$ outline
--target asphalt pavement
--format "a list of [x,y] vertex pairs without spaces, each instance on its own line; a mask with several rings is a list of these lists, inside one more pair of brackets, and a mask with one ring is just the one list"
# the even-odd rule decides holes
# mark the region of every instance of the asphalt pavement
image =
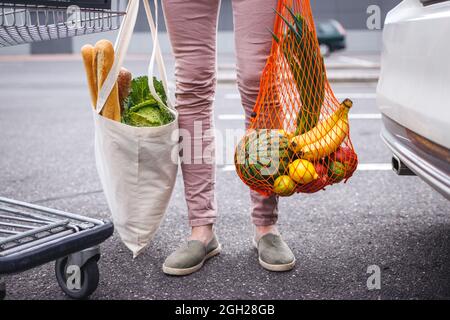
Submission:
[[[91,299],[446,299],[450,298],[450,203],[416,177],[398,177],[389,169],[391,154],[379,137],[381,122],[375,99],[376,81],[347,83],[337,82],[331,84],[338,98],[353,98],[355,105],[351,112],[351,136],[362,165],[347,184],[334,186],[315,195],[301,195],[281,200],[279,225],[283,236],[297,257],[297,267],[290,273],[269,273],[257,264],[257,255],[251,244],[252,226],[249,215],[249,200],[247,188],[241,183],[229,162],[218,163],[217,172],[217,192],[219,209],[218,236],[223,245],[222,254],[208,262],[200,272],[185,278],[168,277],[162,273],[161,266],[166,256],[176,249],[189,233],[182,183],[179,177],[166,217],[151,247],[135,261],[116,235],[101,245],[102,257],[100,261],[101,283]],[[93,148],[93,123],[81,60],[74,58],[25,59],[21,57],[2,57],[0,61],[0,195],[69,211],[93,217],[108,218],[109,214],[96,172]],[[23,273],[6,277],[9,299],[66,299],[56,283],[52,263]],[[220,131],[243,128],[242,110],[236,87],[232,82],[221,82],[217,89],[215,108],[216,128]],[[367,289],[367,268],[373,264],[381,268],[381,290]],[[126,61],[127,67],[136,75],[145,73],[145,58]],[[371,62],[376,71],[377,58],[353,57],[353,64],[356,60]],[[328,62],[337,69],[339,63],[345,63],[345,59],[337,58]],[[230,70],[229,61],[225,61],[223,69]],[[169,61],[169,74],[173,68]]]

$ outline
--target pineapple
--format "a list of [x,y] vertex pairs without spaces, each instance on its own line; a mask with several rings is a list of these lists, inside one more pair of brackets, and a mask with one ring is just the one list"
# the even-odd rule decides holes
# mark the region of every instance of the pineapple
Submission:
[[[324,60],[320,53],[317,40],[313,31],[311,31],[305,19],[299,14],[295,14],[290,7],[286,7],[294,22],[293,24],[279,13],[278,14],[287,25],[288,30],[282,43],[281,44],[284,56],[289,65],[299,93],[302,106],[297,117],[297,127],[295,135],[303,134],[309,131],[316,126],[319,120],[321,109],[325,99],[325,86],[326,76],[324,64]],[[280,38],[273,34],[274,40],[280,43]]]

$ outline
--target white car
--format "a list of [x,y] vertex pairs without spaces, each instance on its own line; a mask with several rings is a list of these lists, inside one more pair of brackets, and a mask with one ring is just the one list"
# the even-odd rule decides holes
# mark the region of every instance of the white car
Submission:
[[377,103],[383,116],[382,138],[393,153],[393,169],[400,175],[416,174],[450,200],[450,1],[434,0],[404,0],[387,15],[383,36],[383,47],[381,63],[381,73],[377,91]]

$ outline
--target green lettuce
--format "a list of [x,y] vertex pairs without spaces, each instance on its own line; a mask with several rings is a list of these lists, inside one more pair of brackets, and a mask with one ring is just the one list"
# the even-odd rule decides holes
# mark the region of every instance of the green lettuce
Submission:
[[129,125],[139,127],[155,127],[165,125],[173,121],[174,120],[174,116],[166,106],[167,102],[167,97],[162,82],[153,77],[153,83],[157,94],[164,104],[164,105],[157,102],[150,92],[148,85],[148,76],[142,76],[132,80],[130,93],[125,103],[125,109],[122,118],[122,122]]

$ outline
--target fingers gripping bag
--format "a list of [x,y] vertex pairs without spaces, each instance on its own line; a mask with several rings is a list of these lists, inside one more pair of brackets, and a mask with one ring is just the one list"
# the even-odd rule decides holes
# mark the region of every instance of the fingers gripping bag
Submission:
[[[139,0],[129,0],[127,12],[118,34],[106,79],[102,79],[103,68],[108,69],[108,52],[99,45],[108,48],[108,42],[96,43],[96,59],[93,64],[98,70],[98,77],[92,86],[93,98],[93,112],[95,132],[95,152],[97,169],[115,227],[123,242],[132,252],[134,257],[138,256],[150,243],[164,216],[175,184],[178,165],[178,141],[176,132],[178,128],[178,113],[172,106],[168,93],[166,75],[157,36],[157,14],[155,25],[148,1],[143,1],[152,36],[153,48],[147,76],[131,79],[131,75],[122,75],[123,70],[122,66],[134,27],[139,8]],[[120,88],[122,83],[131,81],[131,92],[124,103],[125,110],[119,101],[124,90]],[[153,80],[153,66],[157,62],[161,81]],[[91,70],[90,58],[86,58],[85,62],[88,78]],[[97,99],[95,99],[96,81],[99,87]],[[86,47],[86,53],[91,47]],[[155,85],[159,86],[156,90]]]
[[330,185],[346,181],[352,176],[358,165],[358,158],[351,143],[348,114],[353,104],[348,98],[343,101],[337,100],[328,82],[323,58],[321,55],[309,0],[280,0],[274,9],[276,17],[272,34],[273,38],[271,52],[261,77],[259,95],[257,99],[247,133],[236,147],[235,158],[236,171],[243,182],[252,189],[266,196],[276,195],[283,196],[291,196],[296,193],[315,193]]

